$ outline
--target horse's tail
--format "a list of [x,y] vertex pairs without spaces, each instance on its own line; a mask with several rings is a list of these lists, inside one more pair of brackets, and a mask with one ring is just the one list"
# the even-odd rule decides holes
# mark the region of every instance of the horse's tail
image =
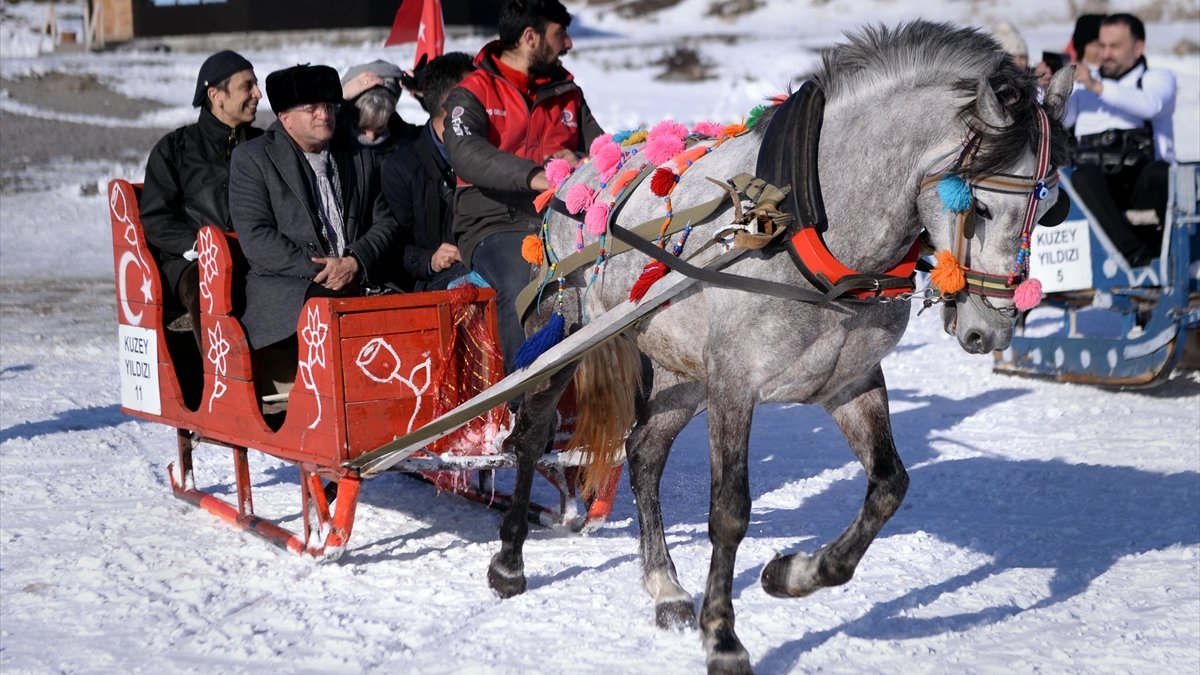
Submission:
[[636,418],[636,402],[642,387],[642,370],[640,353],[633,340],[624,336],[619,336],[586,353],[574,375],[577,419],[573,435],[568,447],[583,449],[588,458],[581,470],[583,494],[593,494],[604,485],[622,452],[625,439]]

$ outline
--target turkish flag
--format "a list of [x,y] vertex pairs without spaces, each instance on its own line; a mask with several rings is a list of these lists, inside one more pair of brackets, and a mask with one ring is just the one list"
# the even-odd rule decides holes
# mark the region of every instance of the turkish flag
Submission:
[[429,61],[443,53],[445,37],[442,15],[441,0],[403,0],[397,10],[391,30],[385,42],[384,47],[416,41],[416,53],[414,59],[414,70]]

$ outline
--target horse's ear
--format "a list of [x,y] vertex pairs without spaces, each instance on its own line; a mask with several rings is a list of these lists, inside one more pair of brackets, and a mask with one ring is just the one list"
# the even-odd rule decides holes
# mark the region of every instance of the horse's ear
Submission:
[[1066,103],[1073,89],[1076,65],[1069,65],[1061,69],[1053,75],[1044,96],[1044,103],[1048,116],[1053,119],[1061,120],[1066,107]]
[[1006,113],[1000,103],[987,78],[982,76],[977,84],[976,99],[976,113],[980,120],[994,128],[1004,128],[1012,125],[1012,121]]

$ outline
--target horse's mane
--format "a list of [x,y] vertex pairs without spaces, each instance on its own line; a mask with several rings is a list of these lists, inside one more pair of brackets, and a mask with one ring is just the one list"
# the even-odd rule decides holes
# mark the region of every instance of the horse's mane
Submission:
[[[976,29],[924,21],[914,21],[891,28],[879,25],[869,26],[847,35],[847,41],[825,52],[820,66],[807,77],[820,85],[829,101],[884,87],[893,91],[935,85],[946,86],[970,100],[959,109],[959,116],[967,126],[982,137],[982,145],[968,168],[969,175],[990,175],[1009,169],[1028,149],[1036,149],[1039,135],[1034,105],[1038,105],[1036,82],[1032,74],[1018,69],[992,37]],[[987,77],[1001,104],[1014,123],[1008,127],[994,127],[983,122],[974,111],[976,86],[980,77]],[[1066,135],[1059,122],[1051,115],[1052,163],[1060,167],[1067,158]],[[1016,128],[1025,133],[1011,133]]]

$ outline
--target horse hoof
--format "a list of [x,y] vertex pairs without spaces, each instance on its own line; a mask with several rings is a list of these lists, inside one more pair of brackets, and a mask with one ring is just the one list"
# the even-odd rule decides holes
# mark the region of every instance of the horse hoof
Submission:
[[805,567],[812,567],[811,563],[812,559],[807,556],[779,556],[770,561],[764,568],[761,577],[761,584],[766,594],[779,598],[787,598],[804,597],[817,590],[818,586],[814,584],[810,584],[797,588],[788,586],[789,574],[794,566],[809,564]]
[[787,559],[783,557],[776,557],[766,564],[761,575],[761,584],[763,589],[768,595],[779,598],[787,598],[792,596],[786,590],[786,580],[788,568]]
[[487,577],[489,586],[502,600],[524,593],[527,587],[527,582],[522,568],[509,569],[494,559],[489,566]]
[[694,604],[689,600],[680,600],[656,604],[656,624],[660,629],[681,631],[695,629],[697,625]]

